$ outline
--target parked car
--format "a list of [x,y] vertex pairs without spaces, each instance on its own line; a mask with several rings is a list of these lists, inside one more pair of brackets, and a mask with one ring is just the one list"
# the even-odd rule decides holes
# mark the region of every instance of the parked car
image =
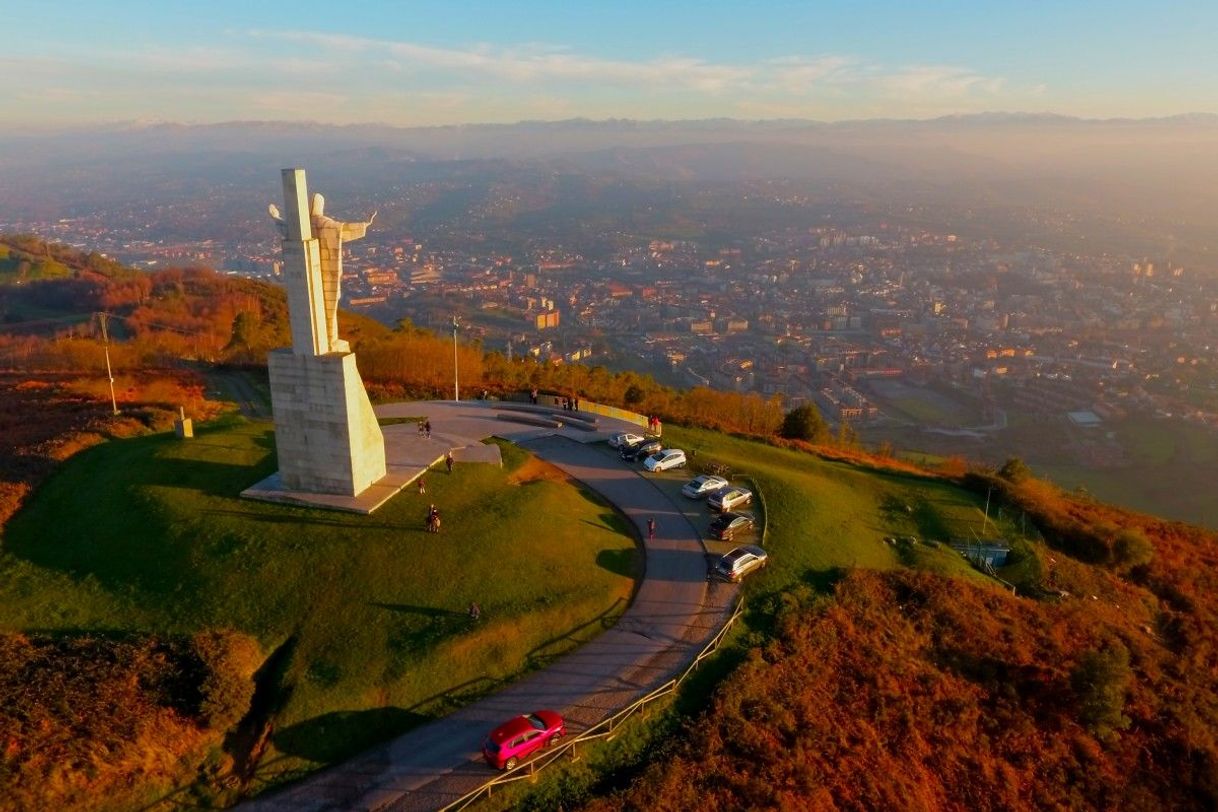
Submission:
[[662,442],[657,438],[647,438],[641,442],[632,445],[622,446],[619,452],[622,459],[629,461],[638,461],[650,456],[662,449]]
[[710,509],[718,511],[731,511],[751,504],[752,494],[749,490],[739,487],[729,487],[710,495],[708,502]]
[[728,481],[722,477],[710,475],[699,475],[693,479],[682,488],[682,494],[688,498],[695,499],[700,499],[728,487]]
[[644,468],[651,472],[657,472],[684,467],[686,463],[686,456],[684,451],[679,449],[664,449],[644,459]]
[[738,512],[729,512],[719,515],[711,524],[708,531],[713,538],[726,541],[731,541],[739,534],[751,531],[755,526],[755,519],[751,514]]
[[762,548],[752,545],[746,545],[734,549],[720,558],[713,570],[715,575],[733,583],[739,582],[748,574],[757,569],[764,568],[767,563],[768,556]]
[[489,734],[483,745],[483,755],[488,764],[497,769],[508,770],[514,769],[519,762],[540,748],[555,744],[565,733],[564,719],[558,714],[549,710],[539,710],[533,713],[516,717],[500,725]]
[[644,435],[632,433],[619,433],[610,437],[608,442],[611,448],[619,448],[640,443],[646,439]]

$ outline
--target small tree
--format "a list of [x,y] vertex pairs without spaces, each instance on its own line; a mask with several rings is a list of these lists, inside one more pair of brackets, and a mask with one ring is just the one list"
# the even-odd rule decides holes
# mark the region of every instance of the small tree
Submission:
[[253,676],[264,660],[256,641],[245,635],[229,630],[203,632],[195,635],[192,641],[195,653],[204,668],[200,688],[199,716],[209,729],[227,730],[243,718],[249,709],[255,688]]
[[1071,685],[1078,698],[1080,719],[1100,740],[1110,740],[1116,735],[1116,731],[1128,728],[1130,720],[1123,712],[1127,688],[1132,678],[1128,650],[1117,641],[1102,651],[1092,650],[1083,655],[1071,674]]
[[1014,484],[1017,484],[1033,476],[1033,473],[1029,466],[1021,459],[1017,457],[1012,457],[1005,462],[998,471],[998,476]]
[[818,409],[812,404],[804,404],[793,409],[785,415],[780,431],[781,436],[788,439],[802,440],[815,443],[823,443],[828,437],[828,429]]
[[1127,529],[1121,531],[1115,538],[1112,555],[1114,563],[1119,567],[1129,569],[1150,563],[1154,559],[1155,550],[1153,545],[1141,531],[1136,529]]

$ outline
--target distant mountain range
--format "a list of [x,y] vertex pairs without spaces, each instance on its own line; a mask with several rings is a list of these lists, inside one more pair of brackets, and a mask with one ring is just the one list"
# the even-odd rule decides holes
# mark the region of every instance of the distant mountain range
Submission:
[[102,207],[164,205],[206,196],[222,209],[244,194],[265,201],[276,196],[278,168],[304,165],[320,185],[334,193],[363,198],[370,207],[419,181],[516,184],[521,172],[605,176],[626,184],[786,181],[835,187],[844,199],[883,199],[913,205],[987,211],[992,221],[1002,220],[1004,208],[1039,208],[1106,221],[1089,239],[1103,241],[1134,229],[1144,241],[1218,265],[1218,115],[1194,114],[1148,119],[1085,119],[1059,115],[998,112],[920,120],[882,119],[838,122],[716,119],[685,121],[573,120],[404,128],[375,124],[340,126],[306,122],[240,121],[213,124],[129,123],[54,132],[0,135],[0,222],[79,216]]
[[1190,134],[1212,140],[1218,127],[1218,115],[1200,113],[1148,119],[1086,119],[1060,115],[995,112],[920,120],[876,119],[831,122],[791,119],[749,121],[733,119],[678,120],[574,119],[554,121],[524,121],[513,124],[478,124],[402,128],[380,124],[332,125],[313,122],[247,121],[199,124],[124,122],[86,128],[71,128],[50,132],[0,132],[0,165],[27,162],[30,156],[109,154],[115,151],[136,150],[148,156],[189,151],[296,154],[306,155],[360,147],[392,148],[433,160],[541,157],[622,147],[647,148],[694,143],[777,142],[812,146],[844,139],[883,143],[893,138],[1044,134],[1093,138],[1114,135],[1145,138]]

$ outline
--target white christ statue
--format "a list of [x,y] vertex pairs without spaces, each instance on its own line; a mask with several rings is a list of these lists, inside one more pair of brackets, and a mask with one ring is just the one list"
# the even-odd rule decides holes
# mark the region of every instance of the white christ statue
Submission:
[[[349,345],[339,338],[337,314],[342,274],[342,246],[344,242],[363,238],[376,215],[375,211],[366,222],[341,222],[324,214],[325,199],[321,194],[315,193],[311,196],[309,210],[313,237],[318,240],[319,246],[326,340],[325,345],[333,352],[344,352],[349,350]],[[285,239],[288,234],[288,225],[275,204],[270,204],[269,211]]]

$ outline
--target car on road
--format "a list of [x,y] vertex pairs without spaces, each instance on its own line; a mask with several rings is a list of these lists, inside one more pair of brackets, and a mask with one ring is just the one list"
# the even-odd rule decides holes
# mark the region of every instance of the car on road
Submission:
[[722,477],[711,475],[699,475],[690,481],[682,488],[681,493],[688,498],[695,499],[705,498],[709,495],[728,487],[728,481]]
[[727,512],[716,517],[709,527],[708,532],[711,537],[725,541],[731,541],[738,535],[753,530],[755,526],[755,519],[751,514],[739,512]]
[[657,472],[684,467],[686,463],[686,456],[684,451],[679,449],[664,449],[655,453],[644,460],[644,468],[650,472]]
[[632,433],[620,433],[612,435],[608,442],[610,447],[619,448],[640,443],[646,439],[644,435]]
[[483,755],[488,764],[497,769],[506,770],[514,769],[520,762],[540,748],[551,746],[558,742],[565,733],[565,724],[561,715],[549,710],[539,710],[530,714],[518,716],[498,726],[487,736],[482,749]]
[[708,505],[712,510],[721,511],[731,511],[751,504],[753,496],[749,490],[739,487],[729,487],[711,494],[708,500]]
[[628,461],[638,461],[650,456],[662,449],[662,443],[660,439],[656,438],[646,438],[641,442],[630,445],[622,446],[619,451],[621,458]]
[[768,559],[766,552],[760,547],[753,545],[746,545],[734,549],[720,558],[714,567],[713,571],[715,575],[733,583],[737,583],[750,573],[766,566]]

